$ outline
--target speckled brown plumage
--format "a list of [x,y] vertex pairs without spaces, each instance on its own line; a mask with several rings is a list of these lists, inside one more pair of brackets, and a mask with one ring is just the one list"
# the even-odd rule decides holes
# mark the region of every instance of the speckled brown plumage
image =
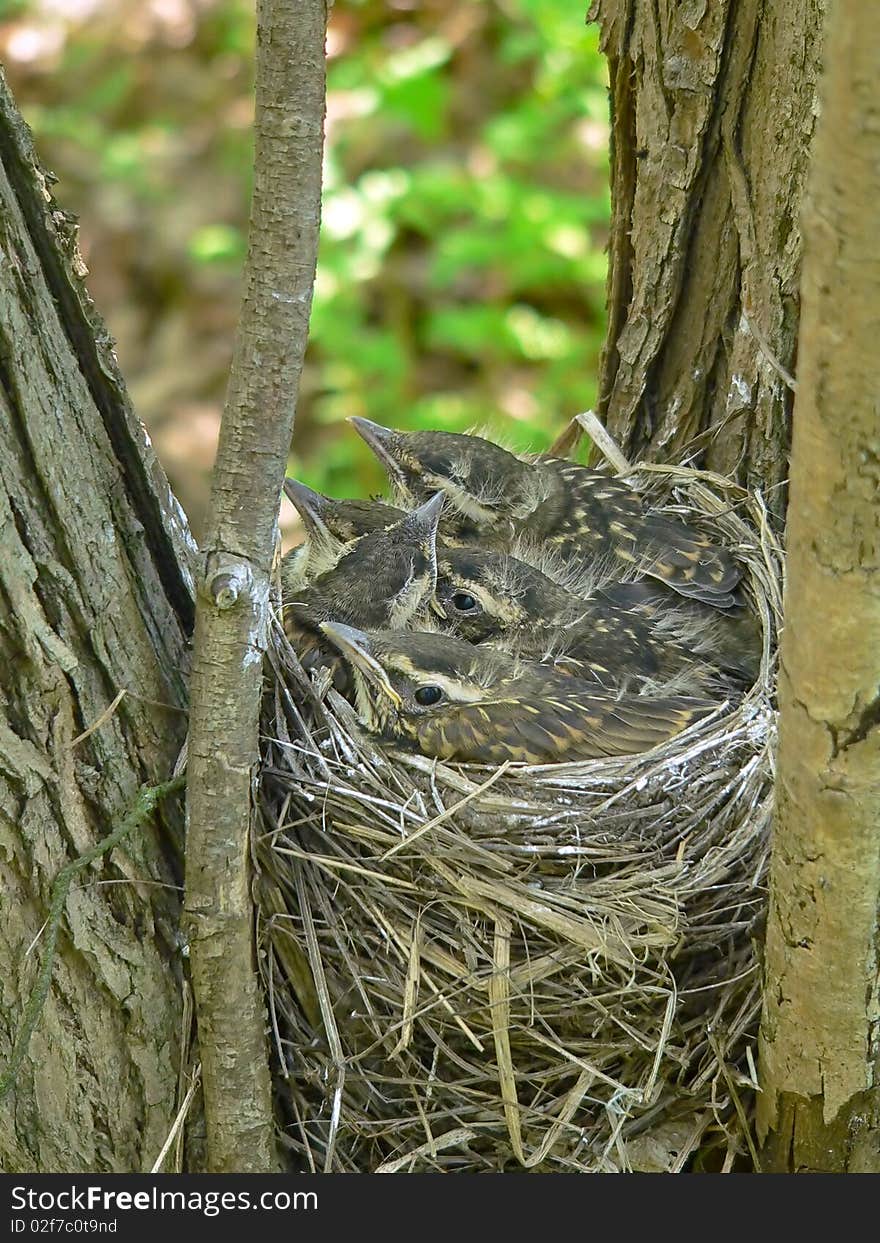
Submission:
[[400,497],[417,500],[441,490],[450,503],[440,535],[460,543],[472,539],[485,548],[509,547],[513,539],[526,535],[537,544],[552,546],[560,557],[585,563],[612,556],[629,570],[658,578],[684,597],[698,600],[722,610],[736,607],[740,572],[731,555],[678,518],[649,510],[643,498],[623,480],[550,456],[524,460],[479,437],[440,432],[399,432],[356,417],[351,422],[385,466]]
[[[713,617],[693,620],[687,602],[676,596],[661,603],[654,603],[660,585],[639,593],[637,584],[605,584],[584,598],[514,556],[462,548],[439,550],[435,607],[440,626],[473,643],[488,643],[525,658],[554,661],[560,671],[593,680],[608,688],[618,688],[639,680],[677,680],[678,688],[701,693],[716,689],[725,675],[747,681],[755,668],[743,669],[743,653],[727,642],[715,621],[722,616],[701,606]],[[632,591],[633,604],[626,602]]]
[[382,737],[438,758],[489,763],[513,761],[537,764],[643,752],[673,736],[711,710],[709,701],[682,697],[617,696],[599,693],[593,683],[558,675],[534,663],[515,660],[499,652],[473,646],[452,636],[432,633],[366,632],[327,622],[321,629],[353,667],[358,712],[364,724]]

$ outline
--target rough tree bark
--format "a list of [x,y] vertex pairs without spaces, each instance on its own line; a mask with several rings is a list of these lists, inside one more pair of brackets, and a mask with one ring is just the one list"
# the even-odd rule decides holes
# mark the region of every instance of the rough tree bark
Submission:
[[[613,213],[609,251],[609,327],[600,376],[600,413],[629,458],[676,461],[700,447],[709,466],[769,490],[786,478],[793,362],[797,333],[801,240],[798,217],[813,131],[824,0],[652,0],[594,0],[589,17],[600,22],[611,85]],[[782,488],[767,497],[782,513]]]
[[823,102],[807,213],[798,396],[795,405],[787,550],[788,568],[781,659],[777,812],[771,873],[758,1123],[770,1169],[880,1172],[880,646],[880,254],[877,244],[877,215],[880,198],[880,9],[861,0],[837,0],[830,11]]
[[[185,731],[186,636],[192,613],[186,526],[139,421],[133,417],[108,336],[85,294],[73,226],[53,202],[24,125],[0,74],[0,665],[0,1070],[4,1069],[37,968],[50,885],[61,867],[109,834],[131,805],[139,784],[168,780]],[[177,937],[181,846],[179,810],[166,806],[162,823],[132,835],[74,885],[66,902],[50,992],[10,1095],[0,1105],[0,1169],[127,1171],[150,1168],[173,1121],[181,1040],[180,959]],[[114,713],[101,717],[123,690]]]
[[187,793],[186,899],[204,1088],[210,1170],[252,1172],[275,1169],[265,1005],[256,977],[249,858],[251,792],[259,757],[258,734],[263,662],[268,632],[270,572],[277,539],[277,519],[308,328],[318,246],[325,87],[326,0],[259,0],[258,9],[255,134],[255,178],[243,304],[214,473],[198,582]]

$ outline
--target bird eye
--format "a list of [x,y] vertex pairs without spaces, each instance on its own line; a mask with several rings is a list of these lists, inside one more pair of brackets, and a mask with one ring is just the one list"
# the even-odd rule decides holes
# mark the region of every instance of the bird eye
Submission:
[[439,702],[443,697],[443,691],[439,686],[433,685],[419,687],[415,692],[414,696],[415,702],[422,706],[431,706]]
[[477,601],[471,594],[461,591],[457,591],[451,597],[451,603],[456,610],[460,612],[469,612],[476,611],[478,607]]

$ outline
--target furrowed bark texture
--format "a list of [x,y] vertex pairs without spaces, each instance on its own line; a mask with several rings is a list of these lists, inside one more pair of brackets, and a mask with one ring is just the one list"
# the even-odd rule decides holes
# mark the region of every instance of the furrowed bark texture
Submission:
[[[677,461],[702,449],[707,466],[769,489],[786,477],[793,360],[797,335],[801,240],[798,218],[813,131],[823,0],[621,0],[594,0],[589,17],[600,22],[611,86],[613,214],[609,250],[609,325],[600,378],[600,413],[629,458]],[[771,496],[781,513],[782,493],[777,488]]]
[[[0,735],[0,1061],[5,1067],[37,969],[51,884],[60,868],[111,832],[131,805],[139,785],[168,780],[185,733],[186,631],[193,606],[186,568],[186,525],[125,394],[108,335],[85,294],[73,225],[53,202],[23,123],[0,73]],[[0,1168],[9,1171],[139,1171],[151,1165],[174,1118],[181,1027],[180,958],[176,940],[181,863],[180,816],[165,808],[165,824],[134,834],[81,878],[67,897],[50,992],[11,1093],[0,1105]],[[114,713],[79,743],[74,740],[101,716],[121,690],[127,691]]]
[[780,689],[781,726],[761,1054],[762,1092],[758,1099],[758,1123],[770,1169],[880,1172],[880,830],[880,270],[877,226],[880,182],[880,8],[854,0],[838,0],[831,6],[823,100],[807,214],[798,395],[795,406],[787,550],[788,564]]
[[325,0],[262,0],[258,6],[255,179],[243,304],[213,479],[197,602],[188,777],[186,897],[208,1132],[209,1165],[213,1171],[266,1171],[275,1168],[265,1009],[255,973],[253,912],[249,870],[251,792],[258,759],[258,724],[268,619],[270,572],[277,535],[277,516],[308,329],[318,243],[325,92],[324,44],[326,21]]

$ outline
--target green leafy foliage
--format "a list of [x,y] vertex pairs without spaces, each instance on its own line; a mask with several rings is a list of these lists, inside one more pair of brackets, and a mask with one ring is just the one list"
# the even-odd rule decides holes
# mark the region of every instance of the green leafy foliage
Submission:
[[[570,415],[594,402],[597,355],[602,335],[607,217],[607,102],[596,38],[566,1],[459,4],[459,22],[441,20],[439,5],[408,12],[388,23],[351,19],[329,68],[330,118],[323,235],[309,361],[322,378],[309,398],[314,422],[328,429],[316,454],[305,432],[295,438],[292,469],[315,487],[341,494],[363,480],[380,487],[381,476],[350,436],[338,434],[338,420],[353,413],[403,428],[438,426],[456,431],[481,426],[515,445],[545,447]],[[375,16],[375,5],[361,4],[351,9]]]
[[[355,414],[400,427],[486,428],[514,446],[544,447],[571,415],[593,403],[603,320],[607,218],[607,97],[596,33],[567,0],[338,0],[332,11],[328,45],[328,112],[323,231],[309,348],[289,469],[314,487],[341,495],[380,489],[382,474],[343,419]],[[253,9],[250,0],[187,0],[156,6],[97,0],[64,8],[23,0],[0,13],[0,50],[48,163],[61,175],[60,201],[79,212],[94,294],[118,336],[121,360],[144,416],[179,481],[198,453],[176,449],[183,420],[221,407],[237,310],[251,179]]]

